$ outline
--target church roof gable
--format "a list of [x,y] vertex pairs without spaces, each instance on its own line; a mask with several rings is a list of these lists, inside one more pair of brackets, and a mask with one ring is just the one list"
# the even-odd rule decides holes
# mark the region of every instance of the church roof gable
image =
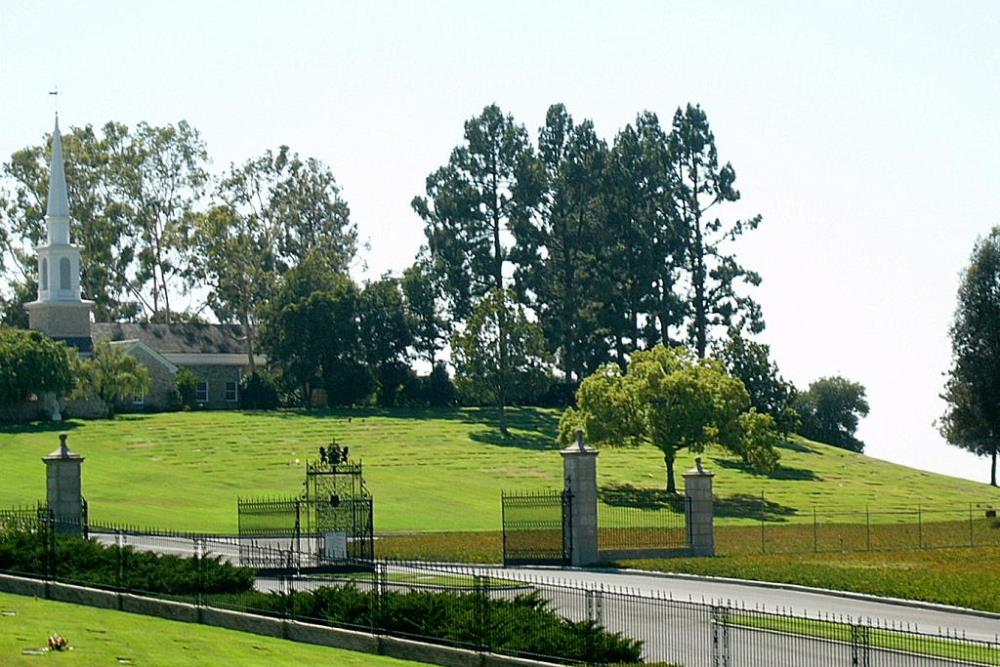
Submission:
[[245,333],[240,325],[227,325],[192,323],[168,324],[139,322],[141,323],[92,323],[92,335],[95,343],[103,340],[114,341],[137,340],[161,354],[231,354],[246,353]]

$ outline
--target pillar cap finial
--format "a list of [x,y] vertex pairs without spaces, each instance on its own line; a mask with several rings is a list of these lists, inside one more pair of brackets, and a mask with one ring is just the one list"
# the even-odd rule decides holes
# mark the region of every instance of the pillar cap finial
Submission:
[[60,446],[44,458],[45,461],[62,460],[72,459],[75,460],[82,460],[84,457],[72,451],[68,445],[68,433],[64,432],[59,433]]

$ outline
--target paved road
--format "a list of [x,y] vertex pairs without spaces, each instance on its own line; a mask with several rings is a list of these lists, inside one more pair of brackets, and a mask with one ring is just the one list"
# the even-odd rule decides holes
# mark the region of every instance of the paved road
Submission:
[[[995,641],[1000,630],[1000,620],[983,615],[917,607],[897,603],[852,599],[835,595],[706,580],[621,572],[532,568],[477,567],[475,571],[502,579],[526,581],[542,589],[558,612],[576,621],[597,615],[604,627],[644,641],[647,659],[675,660],[689,667],[710,666],[714,630],[718,638],[719,627],[713,623],[705,603],[737,608],[775,610],[792,614],[907,628],[933,634],[945,628],[971,639]],[[802,637],[729,626],[725,643],[729,648],[729,665],[772,665],[776,667],[827,667],[842,663],[835,657],[844,654],[844,664],[851,664],[850,646]],[[128,536],[127,543],[138,549],[186,555],[195,552],[195,541],[183,538]],[[904,664],[908,666],[934,667],[961,663],[908,656],[872,649],[871,665]],[[240,547],[233,541],[209,541],[206,546],[211,553],[236,562]],[[280,590],[284,582],[260,577],[256,586],[261,590]],[[603,590],[597,609],[588,606],[586,590]],[[407,573],[426,572],[403,566],[390,566],[389,572],[403,579]],[[295,582],[298,590],[324,584],[321,580]],[[113,542],[115,536],[95,536],[102,541]]]

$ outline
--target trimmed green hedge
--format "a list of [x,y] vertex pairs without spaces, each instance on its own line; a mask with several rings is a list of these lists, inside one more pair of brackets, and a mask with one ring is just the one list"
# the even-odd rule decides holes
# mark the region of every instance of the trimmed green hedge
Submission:
[[43,532],[0,531],[0,570],[35,575],[46,575],[47,563],[53,569],[52,576],[61,580],[101,586],[121,586],[128,589],[152,593],[174,595],[194,595],[198,593],[240,593],[252,590],[254,579],[253,570],[222,562],[220,557],[206,557],[199,563],[197,559],[139,551],[127,546],[121,549],[78,537],[56,537],[54,552],[50,555],[47,535]]
[[292,594],[270,593],[251,593],[240,600],[245,607],[265,612],[284,613],[292,612],[294,616],[318,619],[341,625],[365,628],[377,628],[390,633],[442,640],[456,645],[485,646],[497,652],[558,657],[567,660],[600,663],[634,663],[640,660],[643,642],[607,630],[593,622],[574,622],[561,617],[535,592],[515,596],[510,599],[491,598],[480,592],[471,593],[385,590],[377,597],[351,583],[344,586],[326,587]]

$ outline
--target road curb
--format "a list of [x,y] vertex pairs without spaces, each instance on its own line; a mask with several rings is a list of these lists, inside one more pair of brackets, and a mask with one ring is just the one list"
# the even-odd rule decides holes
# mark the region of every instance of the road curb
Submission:
[[880,596],[869,594],[785,583],[742,579],[736,578],[642,570],[631,568],[602,568],[585,570],[595,572],[604,572],[651,576],[661,578],[731,584],[832,596],[856,600],[931,610],[1000,620],[1000,613],[972,609],[924,601]]

